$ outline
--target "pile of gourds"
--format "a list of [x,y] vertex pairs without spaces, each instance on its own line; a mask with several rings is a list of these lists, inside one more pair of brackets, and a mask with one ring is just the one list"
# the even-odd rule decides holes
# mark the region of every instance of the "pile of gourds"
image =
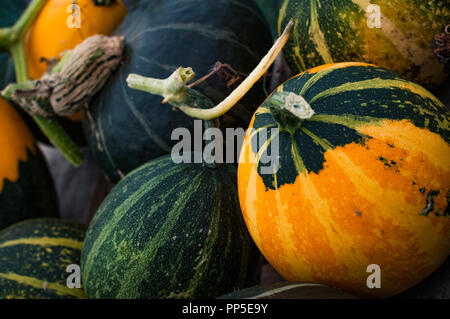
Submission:
[[[434,94],[448,77],[448,59],[450,11],[445,1],[433,0],[417,6],[407,1],[372,1],[154,0],[129,1],[62,0],[0,1],[0,90],[0,210],[0,298],[213,298],[227,294],[225,298],[267,296],[300,289],[299,295],[319,298],[362,297],[389,298],[417,285],[442,265],[450,255],[450,111]],[[58,219],[58,202],[50,173],[35,139],[55,145],[73,165],[79,166],[83,160],[78,146],[87,143],[95,160],[110,181],[116,184],[100,207],[88,227]],[[258,283],[260,252],[286,280],[299,283],[233,292]],[[269,92],[269,81],[275,84],[280,69],[270,67],[284,46],[284,58],[295,76]],[[230,130],[248,129],[241,145],[219,139]],[[183,135],[201,137],[176,154]],[[269,52],[275,31],[279,37]],[[195,73],[202,77],[194,82]]]

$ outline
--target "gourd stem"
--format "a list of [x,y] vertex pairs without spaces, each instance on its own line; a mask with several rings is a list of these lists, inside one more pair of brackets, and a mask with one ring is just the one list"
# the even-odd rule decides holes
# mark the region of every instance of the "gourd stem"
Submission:
[[28,72],[26,58],[24,48],[22,44],[20,43],[14,43],[10,48],[10,52],[13,58],[16,76],[16,79],[17,83],[23,83],[27,81],[28,79]]
[[12,29],[15,39],[19,41],[23,40],[28,29],[35,20],[38,15],[43,7],[47,2],[47,0],[33,0],[27,7],[25,11],[11,29]]
[[134,89],[144,91],[151,94],[163,96],[165,98],[164,103],[167,102],[175,103],[184,101],[184,95],[187,83],[189,83],[195,76],[195,74],[191,68],[184,68],[180,67],[167,78],[162,80],[160,79],[149,78],[135,74],[130,74],[127,79],[128,86]]
[[12,32],[11,28],[0,28],[0,53],[9,51],[8,50],[9,45],[10,47],[10,39],[12,38],[11,34]]
[[275,92],[270,99],[270,107],[279,109],[280,111],[284,111],[290,113],[290,115],[294,116],[300,120],[306,120],[311,118],[315,113],[308,102],[300,95],[293,92]]
[[33,115],[32,117],[43,133],[47,136],[49,140],[63,155],[73,166],[78,167],[83,163],[83,156],[79,148],[71,138],[67,134],[64,129],[61,125],[56,117],[51,117],[47,118],[37,115]]
[[[129,87],[145,91],[154,94],[161,95],[165,98],[163,102],[168,102],[177,107],[182,111],[191,117],[206,120],[211,120],[220,117],[230,110],[253,86],[268,70],[280,53],[286,43],[295,24],[295,20],[291,19],[285,29],[283,33],[270,50],[257,66],[251,73],[229,96],[219,104],[213,108],[205,109],[194,107],[185,102],[187,87],[181,86],[181,82],[174,76],[160,82],[154,79],[142,77],[134,74],[130,74],[127,80]],[[162,89],[154,87],[155,85],[177,87],[181,88],[176,92],[170,92],[170,94]],[[174,74],[188,70],[192,71],[190,68],[186,69],[180,67]],[[175,83],[170,83],[170,81],[178,81]],[[147,88],[146,84],[150,85]]]
[[191,107],[192,106],[183,106],[179,108],[189,116],[207,120],[213,119],[221,116],[230,110],[253,86],[268,70],[282,50],[288,40],[293,27],[294,27],[295,23],[293,19],[291,19],[285,29],[283,33],[273,46],[266,56],[261,61],[258,65],[244,81],[223,101],[212,109],[205,110]]
[[[21,83],[28,81],[28,73],[26,56],[24,46],[24,40],[27,30],[34,21],[45,4],[48,0],[33,0],[13,27],[0,30],[0,48],[4,48],[8,50],[13,57],[16,75],[16,82]],[[33,119],[52,144],[59,149],[69,162],[75,166],[80,166],[83,160],[83,156],[77,145],[73,141],[67,134],[60,124],[56,117],[50,118],[46,118],[32,114]]]
[[294,134],[297,130],[303,126],[305,121],[312,118],[315,113],[308,102],[303,97],[292,92],[274,92],[266,104],[270,109],[272,115],[277,123],[280,130],[290,132],[288,133]]

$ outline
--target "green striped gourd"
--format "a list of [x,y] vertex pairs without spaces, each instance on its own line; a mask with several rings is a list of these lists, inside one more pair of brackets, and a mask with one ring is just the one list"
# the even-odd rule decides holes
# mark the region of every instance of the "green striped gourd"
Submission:
[[[448,68],[438,60],[432,49],[432,43],[437,35],[443,33],[445,27],[450,21],[450,8],[447,0],[431,0],[427,1],[411,0],[331,0],[324,1],[313,0],[284,0],[279,13],[278,26],[279,32],[289,19],[293,17],[297,20],[297,25],[289,42],[285,49],[285,55],[287,60],[294,72],[298,73],[325,63],[356,61],[363,61],[390,69],[430,88],[436,88],[448,75]],[[377,9],[372,5],[378,5],[381,20],[379,26],[377,19]]]
[[[91,103],[90,110],[84,118],[84,126],[93,157],[109,178],[115,182],[134,169],[157,157],[168,154],[175,143],[171,138],[173,130],[180,127],[185,127],[193,131],[194,121],[182,113],[161,104],[162,98],[127,88],[126,77],[131,73],[136,73],[157,78],[166,78],[179,66],[191,66],[200,77],[209,73],[218,61],[229,64],[236,70],[249,73],[258,63],[272,43],[270,32],[262,14],[252,0],[216,0],[212,1],[196,0],[176,0],[154,1],[144,0],[133,8],[115,34],[125,36],[127,47],[123,64],[115,73],[99,95]],[[253,112],[265,97],[261,80],[241,104],[221,120],[221,127],[246,127]],[[227,86],[227,80],[215,74],[196,88],[217,103],[222,101],[236,85]]]
[[170,156],[166,156],[145,164],[128,175],[112,190],[99,209],[89,227],[82,252],[82,268],[85,290],[89,298],[206,298],[215,297],[243,286],[248,272],[255,271],[252,265],[257,253],[245,228],[239,207],[236,184],[236,168],[228,165],[212,168],[198,164],[174,164]]
[[[389,297],[413,287],[433,272],[448,258],[450,251],[450,114],[448,109],[426,89],[388,70],[363,63],[348,62],[325,65],[312,69],[289,80],[279,87],[256,112],[250,126],[256,131],[267,129],[267,143],[258,144],[257,136],[247,132],[238,171],[238,186],[241,208],[252,238],[270,263],[286,280],[318,283],[339,288],[358,296]],[[273,174],[263,174],[261,169],[267,165],[258,159],[277,142],[279,147],[279,164]],[[370,289],[366,280],[376,269],[368,270],[369,264],[381,267],[381,289]]]
[[82,245],[85,233],[85,226],[56,219],[43,218],[29,220],[16,224],[5,229],[0,232],[0,298],[13,299],[50,299],[73,298],[85,298],[84,291],[80,288],[67,288],[67,279],[71,273],[66,272],[68,266],[73,264],[79,265]]

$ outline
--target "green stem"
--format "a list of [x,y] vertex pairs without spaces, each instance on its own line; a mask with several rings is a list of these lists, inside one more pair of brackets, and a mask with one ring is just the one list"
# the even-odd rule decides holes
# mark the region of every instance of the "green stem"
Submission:
[[56,117],[47,118],[36,115],[33,115],[32,117],[43,133],[48,137],[50,141],[64,156],[73,166],[78,167],[83,163],[83,156],[80,150],[76,144],[66,133]]
[[129,87],[138,90],[145,91],[145,92],[164,97],[164,102],[175,103],[183,103],[186,89],[186,84],[192,80],[195,76],[195,74],[191,68],[184,68],[180,67],[166,79],[157,79],[144,77],[136,74],[130,74],[127,80]]
[[28,29],[35,20],[38,15],[43,7],[47,2],[47,0],[33,0],[27,7],[26,9],[19,19],[12,28],[13,32],[16,36],[15,40],[23,40]]
[[276,121],[281,132],[282,131],[286,131],[293,134],[304,125],[305,121],[313,117],[315,113],[307,101],[303,97],[292,92],[275,92],[268,101],[267,105],[270,109],[272,115]]
[[[223,115],[231,109],[253,86],[268,70],[282,50],[288,40],[295,23],[291,18],[283,33],[268,53],[251,73],[228,97],[215,107],[208,109],[199,108],[186,102],[184,99],[186,96],[187,88],[177,75],[191,69],[180,68],[171,75],[168,79],[162,80],[142,77],[134,74],[130,74],[127,80],[129,87],[148,92],[154,94],[163,96],[165,101],[177,107],[191,117],[205,120],[209,120],[217,118]],[[165,90],[166,86],[172,88],[170,91]]]
[[[33,0],[13,27],[4,29],[0,29],[0,48],[6,48],[11,54],[14,61],[16,76],[17,83],[23,83],[29,80],[28,75],[27,63],[24,45],[24,40],[28,29],[34,21],[45,4],[48,0]],[[46,118],[36,115],[32,115],[33,119],[52,144],[61,151],[68,161],[77,167],[80,166],[83,160],[83,156],[77,145],[73,141],[67,134],[60,124],[56,117]]]
[[10,48],[10,52],[13,58],[16,76],[16,79],[17,83],[23,83],[27,81],[28,81],[28,73],[26,57],[24,47],[19,41],[18,43],[14,43]]
[[11,28],[0,28],[0,53],[7,52],[8,52],[8,48],[10,45],[10,39],[12,38],[11,31],[12,33]]

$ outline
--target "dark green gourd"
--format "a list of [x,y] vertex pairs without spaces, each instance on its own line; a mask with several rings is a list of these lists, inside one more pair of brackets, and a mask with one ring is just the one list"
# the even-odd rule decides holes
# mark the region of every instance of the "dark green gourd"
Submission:
[[6,228],[0,232],[0,299],[61,299],[84,298],[85,294],[81,288],[68,288],[67,279],[74,272],[66,272],[69,265],[80,265],[80,255],[86,228],[82,225],[51,218],[40,218],[25,221]]
[[266,18],[273,35],[276,39],[277,35],[277,25],[279,10],[283,2],[283,0],[255,0],[255,1],[258,5]]
[[[170,153],[171,148],[178,141],[171,141],[171,134],[175,128],[186,127],[192,131],[194,120],[167,105],[163,105],[160,97],[154,96],[128,88],[125,79],[131,72],[158,78],[166,78],[179,66],[192,67],[199,78],[209,73],[218,61],[229,64],[236,70],[246,73],[250,73],[271,46],[272,40],[265,20],[261,12],[251,0],[234,1],[230,0],[205,1],[201,0],[153,0],[141,1],[130,13],[115,34],[124,35],[127,46],[123,64],[115,73],[102,91],[92,102],[83,122],[86,134],[95,159],[110,179],[115,182],[132,170],[152,159]],[[262,80],[238,106],[221,120],[221,127],[247,127],[252,112],[265,98]],[[227,87],[227,80],[215,74],[195,88],[217,103],[227,96],[237,84]]]
[[174,164],[170,156],[165,156],[145,164],[128,175],[113,189],[97,212],[88,229],[82,252],[82,276],[88,298],[212,298],[243,287],[248,274],[255,272],[254,262],[259,259],[257,251],[245,227],[241,214],[237,194],[235,167],[230,165],[213,168],[198,164]]
[[52,178],[43,155],[37,146],[31,132],[11,105],[4,99],[0,97],[0,144],[1,148],[0,155],[0,230],[8,226],[29,218],[46,217],[58,217],[58,201]]

